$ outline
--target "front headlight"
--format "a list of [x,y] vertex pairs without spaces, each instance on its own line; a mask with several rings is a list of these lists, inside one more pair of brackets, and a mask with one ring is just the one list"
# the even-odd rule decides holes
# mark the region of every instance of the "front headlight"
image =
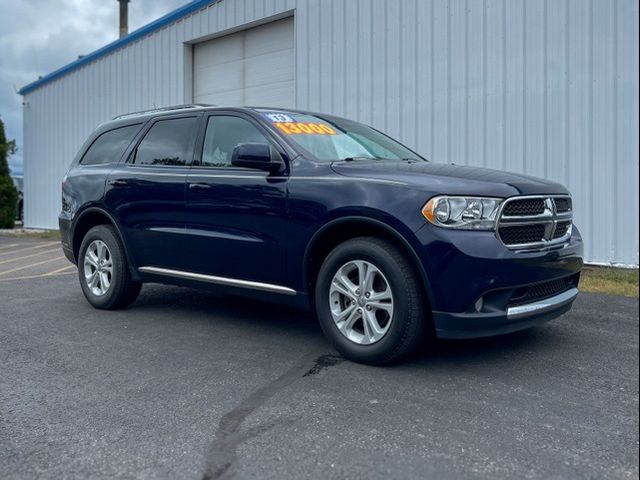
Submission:
[[449,228],[471,230],[493,230],[495,226],[496,217],[503,199],[498,198],[476,197],[448,196],[437,196],[430,199],[422,209],[423,216],[431,223],[437,226]]

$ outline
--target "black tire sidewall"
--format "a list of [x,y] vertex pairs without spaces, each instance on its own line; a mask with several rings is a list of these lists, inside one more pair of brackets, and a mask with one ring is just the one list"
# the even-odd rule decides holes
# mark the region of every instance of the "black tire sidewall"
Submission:
[[[408,292],[415,287],[415,278],[411,278],[398,264],[397,249],[395,258],[389,250],[395,247],[386,242],[374,242],[363,238],[348,241],[337,247],[327,257],[320,270],[316,284],[315,301],[317,314],[322,330],[337,350],[346,357],[359,362],[374,364],[382,364],[393,360],[406,339],[416,328],[416,316],[422,311]],[[330,284],[337,270],[348,262],[354,260],[365,260],[376,266],[384,275],[388,281],[393,295],[394,313],[389,330],[381,340],[371,345],[359,345],[349,340],[339,331],[332,318],[329,299]]]

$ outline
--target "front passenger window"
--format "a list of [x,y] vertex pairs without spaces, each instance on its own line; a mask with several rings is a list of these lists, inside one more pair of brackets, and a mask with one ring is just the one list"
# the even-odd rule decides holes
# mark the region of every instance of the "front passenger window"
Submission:
[[258,129],[258,128],[248,121],[239,117],[218,115],[209,117],[205,135],[202,156],[202,165],[210,167],[231,167],[231,161],[233,150],[238,144],[245,143],[264,143],[269,144],[268,140]]

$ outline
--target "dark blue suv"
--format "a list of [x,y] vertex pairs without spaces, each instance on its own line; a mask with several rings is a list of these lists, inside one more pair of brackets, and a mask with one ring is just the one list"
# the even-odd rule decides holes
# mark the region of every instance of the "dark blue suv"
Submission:
[[380,365],[408,355],[427,337],[459,338],[501,334],[537,325],[568,311],[576,297],[583,252],[582,238],[572,222],[572,201],[566,188],[554,182],[499,171],[433,163],[377,130],[349,120],[328,115],[283,109],[184,106],[126,115],[101,125],[83,146],[63,180],[60,224],[65,255],[78,266],[80,284],[88,301],[98,309],[124,308],[135,300],[144,281],[221,289],[291,302],[314,309],[325,335],[346,358]]

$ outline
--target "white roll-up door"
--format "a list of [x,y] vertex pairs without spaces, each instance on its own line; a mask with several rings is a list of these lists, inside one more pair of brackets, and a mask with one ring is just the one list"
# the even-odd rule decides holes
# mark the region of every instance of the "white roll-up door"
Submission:
[[282,107],[294,107],[294,39],[293,16],[194,45],[193,56],[193,103],[203,103],[235,106],[244,105]]

